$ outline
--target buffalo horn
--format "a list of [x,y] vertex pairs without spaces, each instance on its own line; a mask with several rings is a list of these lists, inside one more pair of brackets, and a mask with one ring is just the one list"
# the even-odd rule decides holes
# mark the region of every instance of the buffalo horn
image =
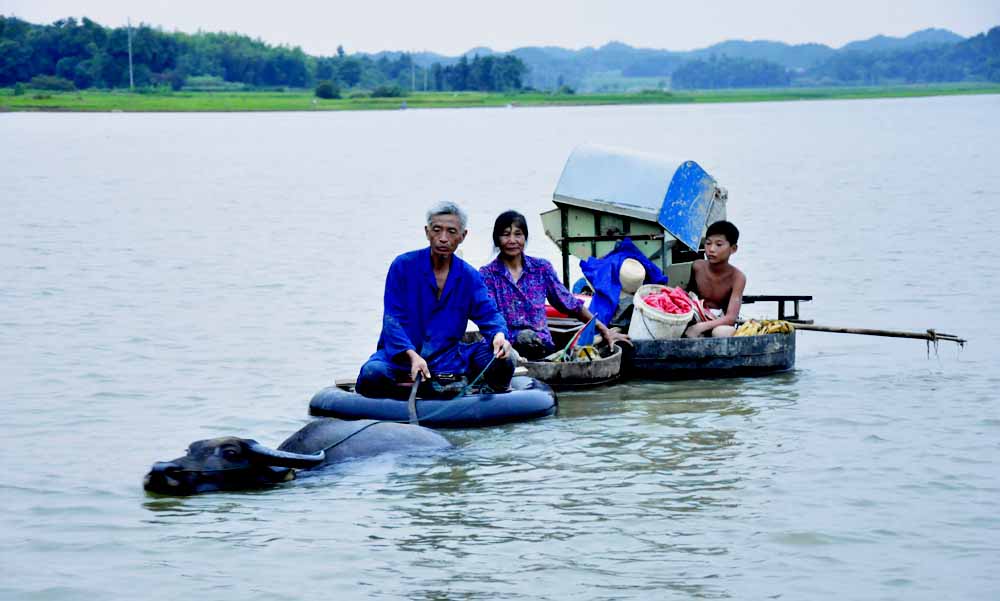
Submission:
[[263,460],[270,465],[295,468],[307,468],[314,467],[320,464],[324,461],[325,455],[325,451],[319,451],[314,454],[303,454],[277,450],[266,447],[255,441],[249,441],[247,447],[252,455]]

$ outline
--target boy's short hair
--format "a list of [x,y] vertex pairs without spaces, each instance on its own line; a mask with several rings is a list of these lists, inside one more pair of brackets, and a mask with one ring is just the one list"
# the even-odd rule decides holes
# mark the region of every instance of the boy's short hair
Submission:
[[739,229],[729,221],[721,220],[711,224],[707,229],[705,237],[707,238],[713,235],[723,235],[731,245],[736,245],[739,237]]

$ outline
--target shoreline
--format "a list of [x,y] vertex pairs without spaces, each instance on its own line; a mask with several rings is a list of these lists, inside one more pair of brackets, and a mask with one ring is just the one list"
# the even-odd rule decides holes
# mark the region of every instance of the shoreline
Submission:
[[0,89],[0,112],[63,112],[86,113],[143,112],[179,113],[191,112],[313,112],[453,108],[504,108],[686,104],[704,104],[817,100],[842,100],[1000,94],[1000,84],[959,83],[898,86],[742,89],[686,91],[671,92],[651,91],[633,93],[556,95],[536,92],[514,94],[467,92],[420,92],[398,98],[374,98],[366,97],[325,100],[316,98],[311,90],[216,92],[156,92],[94,91],[58,92],[27,90],[21,95],[14,95],[12,88]]

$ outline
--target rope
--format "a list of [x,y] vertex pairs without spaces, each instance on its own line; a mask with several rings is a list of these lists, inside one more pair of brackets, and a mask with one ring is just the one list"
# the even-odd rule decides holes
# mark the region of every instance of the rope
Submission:
[[[376,420],[371,423],[367,424],[336,442],[321,449],[324,453],[336,447],[364,431],[373,426],[383,423],[398,423],[390,420]],[[212,473],[228,471],[235,471],[246,470],[248,467],[233,467],[231,468],[203,469],[197,470],[188,469],[176,470],[182,473],[194,472],[201,473]],[[401,424],[406,422],[397,422]],[[302,469],[300,468],[291,468],[294,469]]]
[[[494,354],[491,359],[475,379],[463,388],[455,398],[465,396],[469,389],[473,386],[484,376],[486,372],[492,365],[497,358]],[[422,418],[425,422],[433,419],[435,416],[449,408],[447,404],[430,413],[422,416]],[[386,423],[407,423],[407,421],[401,420],[379,420]],[[415,398],[414,400],[414,413],[415,411]],[[409,423],[415,423],[412,419]]]
[[394,423],[387,420],[377,420],[362,427],[333,444],[321,449],[325,452],[330,450],[343,443],[371,427],[383,423]]
[[498,356],[494,354],[491,359],[484,368],[475,379],[464,387],[461,392],[456,396],[464,396],[471,387],[478,382],[495,361]]

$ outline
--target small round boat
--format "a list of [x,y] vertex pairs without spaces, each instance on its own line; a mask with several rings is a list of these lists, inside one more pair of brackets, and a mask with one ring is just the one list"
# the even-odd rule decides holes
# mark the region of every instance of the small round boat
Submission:
[[679,338],[655,340],[634,340],[634,351],[624,361],[627,376],[661,380],[724,377],[758,376],[793,369],[795,362],[795,332],[752,336],[716,338]]
[[[453,428],[487,426],[531,420],[556,414],[557,400],[552,388],[543,382],[527,376],[514,376],[511,381],[511,390],[503,393],[474,394],[448,399],[415,399],[417,417],[420,425],[435,428]],[[332,417],[348,420],[365,419],[404,422],[409,421],[408,401],[389,398],[369,398],[337,386],[325,387],[310,400],[310,415]]]
[[570,362],[535,361],[521,361],[518,366],[526,368],[528,375],[547,384],[556,390],[568,390],[592,387],[612,382],[619,378],[621,370],[623,353],[620,347],[614,346],[611,353],[605,357],[600,357],[592,361]]

